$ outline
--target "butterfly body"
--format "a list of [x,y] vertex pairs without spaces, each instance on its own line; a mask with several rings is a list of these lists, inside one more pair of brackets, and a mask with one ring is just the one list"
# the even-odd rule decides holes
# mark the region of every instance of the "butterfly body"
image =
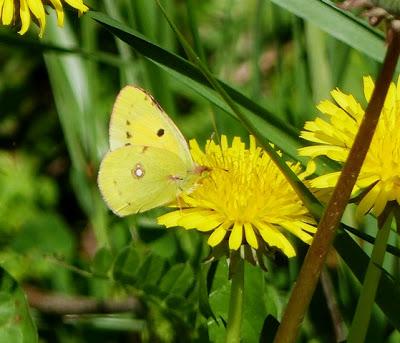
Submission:
[[110,150],[104,157],[101,163],[98,178],[99,187],[105,201],[110,209],[118,215],[122,216],[144,211],[167,204],[177,199],[180,193],[189,192],[193,187],[200,172],[198,168],[192,159],[187,143],[180,131],[151,96],[142,89],[132,86],[127,86],[120,91],[114,105],[110,123]]

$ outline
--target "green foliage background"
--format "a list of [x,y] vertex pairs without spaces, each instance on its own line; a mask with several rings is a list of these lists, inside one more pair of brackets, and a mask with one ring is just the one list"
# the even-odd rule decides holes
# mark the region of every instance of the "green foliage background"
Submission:
[[[327,0],[251,0],[161,1],[167,15],[197,54],[198,59],[193,58],[171,28],[156,2],[143,0],[85,1],[95,10],[78,19],[72,12],[62,29],[56,27],[54,13],[50,10],[44,39],[39,41],[34,31],[22,38],[11,28],[0,29],[0,258],[2,277],[0,287],[0,342],[220,342],[224,340],[230,286],[226,261],[202,264],[209,252],[203,236],[195,231],[166,230],[156,225],[155,218],[165,209],[156,209],[145,214],[122,219],[111,214],[100,197],[96,182],[98,164],[107,149],[107,127],[112,104],[119,89],[129,82],[149,90],[178,125],[187,139],[195,138],[202,144],[215,133],[248,138],[248,133],[232,108],[210,85],[197,61],[201,61],[207,66],[242,112],[252,133],[261,141],[271,141],[284,152],[284,158],[297,159],[296,149],[304,144],[297,136],[305,121],[317,116],[316,102],[329,97],[330,89],[338,87],[363,101],[362,75],[376,75],[385,50],[383,35],[350,13],[344,13]],[[331,292],[319,286],[301,331],[300,342],[332,342],[338,330],[350,325],[376,230],[375,220],[370,218],[357,230],[350,210],[343,220],[349,230],[341,228],[330,258],[325,273]],[[279,255],[267,262],[268,273],[246,263],[245,271],[245,303],[242,333],[242,342],[266,342],[271,341],[307,247],[296,241],[299,257],[289,260]],[[393,229],[384,266],[385,271],[368,333],[368,342],[400,342],[399,238]],[[67,303],[95,301],[95,310],[63,309],[62,300]],[[134,300],[128,310],[122,312],[105,310],[106,302],[125,303]],[[343,322],[332,319],[331,303],[335,302]],[[333,164],[321,160],[319,171],[335,168]],[[59,302],[52,308],[47,295]],[[31,305],[29,314],[25,298]]]

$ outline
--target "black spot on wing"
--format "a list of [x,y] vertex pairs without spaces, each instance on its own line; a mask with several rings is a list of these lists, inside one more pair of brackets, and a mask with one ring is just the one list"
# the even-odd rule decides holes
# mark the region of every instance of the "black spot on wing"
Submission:
[[[126,125],[129,126],[131,124],[129,120],[126,120]],[[132,108],[132,105],[131,106]]]
[[162,137],[164,135],[165,131],[164,129],[160,128],[157,132],[157,136],[160,137]]
[[132,134],[128,131],[126,131],[126,138],[128,139],[132,138]]

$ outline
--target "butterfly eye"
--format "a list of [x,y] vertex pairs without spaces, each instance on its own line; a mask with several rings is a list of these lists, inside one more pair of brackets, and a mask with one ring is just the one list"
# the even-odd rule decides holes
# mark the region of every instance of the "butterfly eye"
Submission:
[[160,129],[157,131],[157,135],[158,137],[162,137],[163,136],[165,132],[164,129],[160,128],[162,129]]
[[145,173],[145,172],[141,164],[137,163],[139,164],[136,164],[135,168],[131,170],[131,173],[134,178],[139,179],[143,177]]

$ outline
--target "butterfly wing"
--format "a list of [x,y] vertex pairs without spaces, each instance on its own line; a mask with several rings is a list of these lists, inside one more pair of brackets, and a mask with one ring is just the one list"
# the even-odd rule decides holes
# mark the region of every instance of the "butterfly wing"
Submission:
[[109,135],[110,137],[110,150],[114,150],[120,147],[128,145],[139,145],[156,147],[167,150],[174,153],[180,158],[189,166],[193,166],[193,162],[189,150],[187,143],[179,130],[168,116],[150,94],[139,88],[132,86],[126,86],[120,92],[114,105],[110,123]]
[[117,215],[122,216],[145,211],[160,206],[164,205],[174,200],[179,193],[191,186],[188,181],[190,172],[185,164],[177,155],[170,151],[150,146],[142,146],[132,145],[118,148],[107,153],[103,159],[100,168],[98,176],[98,184],[103,197],[109,208]]

